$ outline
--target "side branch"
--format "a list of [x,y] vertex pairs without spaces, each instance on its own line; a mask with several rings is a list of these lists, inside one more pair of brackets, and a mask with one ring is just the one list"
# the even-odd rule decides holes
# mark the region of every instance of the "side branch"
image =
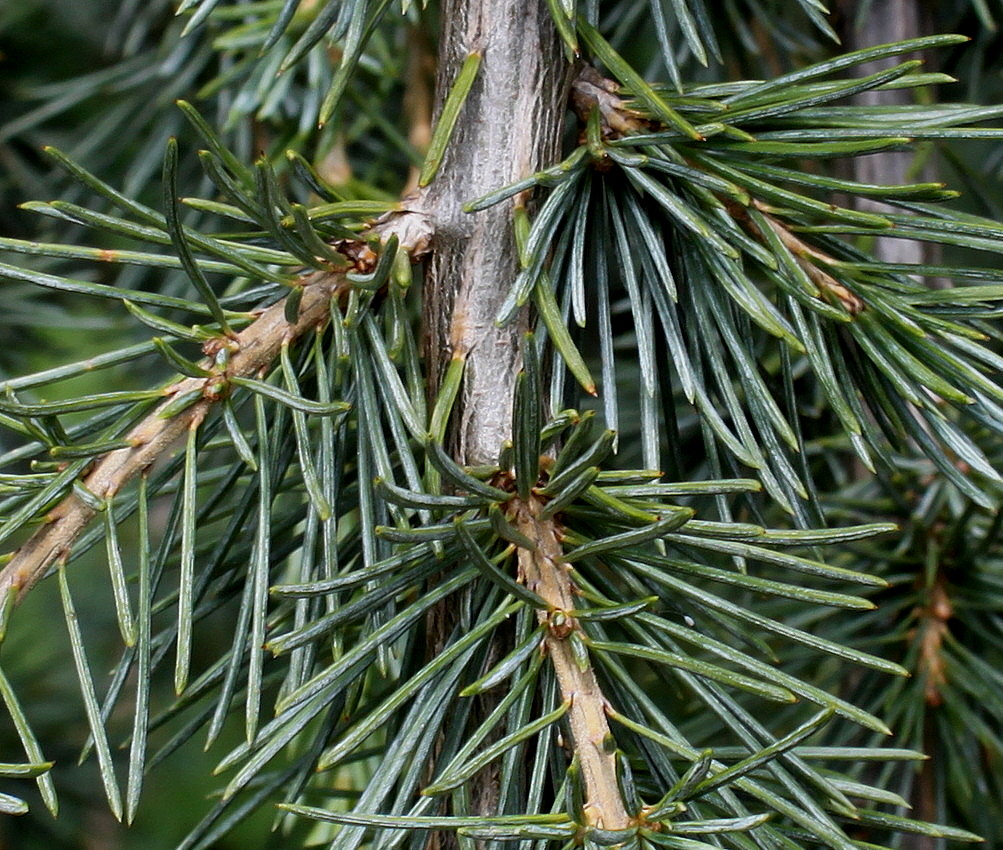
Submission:
[[[832,276],[817,265],[816,261],[827,263],[834,262],[834,258],[814,248],[799,238],[773,216],[766,205],[754,198],[753,205],[762,215],[766,223],[819,290],[841,305],[852,316],[856,316],[865,310],[865,304],[860,298]],[[758,225],[752,221],[745,209],[734,203],[728,203],[728,208],[737,221],[752,235],[759,241],[768,246],[767,242]]]
[[[208,377],[189,378],[176,382],[164,391],[168,399],[135,427],[125,438],[130,445],[103,455],[80,483],[101,502],[115,495],[125,484],[171,452],[186,432],[199,426],[216,403],[227,395],[229,378],[250,377],[268,368],[280,352],[281,346],[326,323],[330,316],[330,301],[346,284],[344,274],[316,273],[302,280],[303,292],[296,323],[289,323],[285,318],[286,300],[282,300],[264,310],[255,321],[231,340],[220,338],[215,345],[231,349],[226,368],[214,371]],[[14,592],[19,600],[43,577],[51,565],[68,557],[73,544],[97,512],[74,493],[62,500],[48,515],[43,526],[17,550],[0,575],[0,600]],[[201,390],[203,396],[173,416],[163,416],[164,409],[179,397]],[[201,365],[211,370],[213,360],[209,359]]]
[[532,496],[527,502],[513,501],[513,520],[518,530],[536,544],[535,550],[520,548],[518,553],[520,576],[528,588],[548,603],[549,610],[538,612],[539,620],[547,626],[544,645],[553,665],[562,697],[569,705],[567,715],[585,787],[585,815],[589,825],[606,830],[628,829],[633,822],[624,805],[618,782],[615,753],[607,746],[612,737],[607,717],[607,701],[599,685],[591,665],[582,667],[573,652],[569,639],[573,633],[582,633],[580,624],[569,612],[574,609],[575,590],[564,558],[557,525],[553,520],[539,520],[542,503]]

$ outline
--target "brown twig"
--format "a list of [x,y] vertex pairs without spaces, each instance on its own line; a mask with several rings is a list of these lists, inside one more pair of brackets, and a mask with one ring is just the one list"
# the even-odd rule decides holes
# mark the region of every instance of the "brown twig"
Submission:
[[[943,652],[943,644],[950,631],[950,621],[955,614],[943,574],[938,574],[927,593],[926,602],[914,612],[918,618],[918,624],[908,637],[918,644],[917,672],[921,678],[924,700],[928,709],[923,720],[923,749],[929,756],[937,751],[936,719],[935,712],[944,705],[943,689],[948,683],[946,661]],[[929,821],[935,821],[939,813],[936,771],[932,760],[922,764],[913,797],[917,817]],[[936,842],[932,839],[927,842],[917,842],[917,850],[937,847]]]
[[[317,272],[301,280],[303,291],[297,320],[292,324],[285,319],[286,299],[282,300],[263,311],[254,322],[232,339],[218,338],[207,343],[207,355],[224,346],[230,350],[227,366],[213,370],[214,358],[209,357],[201,364],[212,372],[208,377],[188,378],[179,381],[163,390],[168,399],[130,431],[126,439],[130,446],[109,452],[99,459],[80,484],[97,499],[103,501],[115,495],[132,479],[172,452],[186,432],[199,426],[216,403],[227,395],[229,378],[253,376],[268,368],[278,355],[283,345],[326,323],[330,316],[330,300],[346,285],[344,273]],[[41,579],[53,564],[68,557],[74,543],[96,513],[96,509],[74,494],[69,494],[48,514],[43,525],[16,552],[0,574],[0,600],[14,592],[19,600]],[[175,415],[164,416],[163,412],[175,399],[201,389],[202,397]]]
[[[835,300],[852,316],[858,315],[867,307],[862,299],[831,275],[819,267],[815,261],[826,263],[836,262],[833,258],[813,247],[799,238],[767,211],[767,206],[754,199],[752,204],[762,215],[767,224],[801,267],[812,282],[823,293]],[[728,204],[729,211],[753,236],[765,243],[765,239],[758,226],[746,212],[744,208],[734,204]]]
[[940,706],[943,701],[941,690],[947,681],[942,645],[949,632],[949,623],[954,613],[953,606],[945,588],[942,577],[938,577],[930,591],[926,605],[917,612],[920,621],[914,637],[919,642],[918,671],[923,676],[924,696],[927,705],[935,708]]
[[584,812],[589,825],[608,830],[628,829],[633,822],[624,805],[618,782],[615,754],[607,745],[612,736],[607,717],[607,701],[599,685],[591,665],[583,668],[575,657],[569,639],[575,633],[582,634],[581,624],[570,613],[575,607],[575,589],[564,559],[558,524],[553,520],[540,520],[539,513],[543,503],[534,496],[526,501],[512,499],[510,513],[518,530],[536,544],[534,551],[521,547],[518,554],[520,577],[528,587],[548,604],[549,610],[540,610],[538,617],[547,627],[544,646],[554,668],[562,697],[569,704],[567,716],[585,787]]

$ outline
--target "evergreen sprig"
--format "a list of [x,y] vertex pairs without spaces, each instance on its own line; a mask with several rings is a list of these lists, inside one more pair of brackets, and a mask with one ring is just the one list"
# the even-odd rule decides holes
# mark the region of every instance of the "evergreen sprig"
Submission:
[[[0,454],[0,540],[11,550],[0,575],[4,635],[19,597],[54,572],[102,790],[116,818],[136,818],[146,774],[195,737],[216,750],[222,790],[179,847],[213,847],[253,811],[276,805],[291,842],[336,848],[423,846],[430,829],[468,849],[479,841],[641,848],[894,847],[909,835],[969,843],[976,834],[904,814],[917,784],[963,813],[979,791],[966,767],[999,758],[998,516],[1001,410],[998,271],[947,259],[912,265],[877,261],[863,250],[868,239],[903,238],[966,251],[999,252],[1000,224],[950,207],[956,193],[926,179],[895,187],[860,183],[824,165],[928,142],[998,141],[998,109],[964,104],[864,107],[849,101],[863,92],[918,89],[945,81],[904,56],[963,40],[935,35],[829,57],[766,80],[687,80],[693,60],[706,67],[724,52],[703,0],[656,4],[654,41],[670,85],[655,83],[618,49],[638,4],[547,4],[569,55],[585,50],[598,67],[568,64],[579,137],[540,172],[448,210],[460,218],[509,203],[519,272],[504,282],[497,323],[523,322],[511,423],[492,463],[472,467],[456,451],[455,430],[470,399],[469,351],[430,352],[420,339],[418,266],[449,240],[438,182],[489,70],[491,47],[467,43],[424,159],[371,98],[353,122],[345,105],[373,75],[381,98],[400,95],[391,33],[422,15],[411,4],[184,1],[151,75],[179,66],[201,92],[215,114],[182,101],[171,122],[139,130],[139,173],[150,174],[149,134],[156,135],[162,198],[111,186],[69,154],[47,153],[81,187],[75,199],[27,203],[25,208],[95,235],[94,244],[3,238],[0,247],[21,257],[0,275],[66,297],[95,299],[151,338],[3,382],[0,423],[19,443]],[[122,651],[107,681],[80,624],[78,560],[101,544]],[[415,195],[387,201],[407,177],[333,181],[318,167],[341,133],[356,142],[376,128],[373,163],[414,168]],[[0,766],[0,776],[34,778],[49,809],[57,804],[44,748],[3,672],[0,687],[27,762]],[[168,135],[182,120],[201,141],[202,197],[182,197],[196,156]],[[116,70],[75,83],[77,105],[119,80],[133,105],[145,90],[120,78]],[[64,382],[126,369],[130,386],[79,389]],[[143,272],[114,278],[78,271],[93,261]],[[156,40],[151,12],[139,17],[144,62]],[[275,132],[252,156],[249,116]],[[820,5],[799,0],[798,12],[828,32]],[[993,808],[961,821],[991,834]],[[908,773],[933,737],[935,766]],[[0,794],[3,811],[23,813],[23,802]],[[136,359],[164,378],[151,390]],[[42,125],[42,113],[24,117],[17,132]],[[954,287],[930,288],[921,278],[952,278]],[[773,5],[748,2],[770,23]]]

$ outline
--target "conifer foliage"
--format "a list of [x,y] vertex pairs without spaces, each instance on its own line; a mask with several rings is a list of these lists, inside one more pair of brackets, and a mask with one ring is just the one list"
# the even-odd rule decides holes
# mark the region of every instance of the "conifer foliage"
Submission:
[[[0,694],[9,717],[0,810],[38,820],[59,810],[43,706],[7,676],[23,598],[41,582],[51,585],[90,738],[80,741],[115,818],[129,824],[150,801],[146,780],[202,744],[214,760],[219,793],[194,801],[182,849],[219,847],[253,813],[270,812],[282,847],[453,847],[798,848],[936,847],[1003,838],[1003,595],[1001,547],[1003,227],[925,173],[940,154],[954,164],[1000,140],[999,108],[949,101],[951,77],[923,62],[965,64],[966,36],[935,34],[843,52],[818,0],[650,0],[266,0],[184,0],[180,3],[110,1],[103,65],[45,81],[25,72],[0,126],[5,194],[57,197],[21,203],[37,223],[2,212],[0,328],[20,342],[104,331],[65,363],[10,347],[0,362]],[[111,673],[80,604],[85,562],[102,561],[101,605],[118,625]],[[852,178],[853,159],[905,149],[920,153],[914,183],[868,184]],[[928,244],[922,263],[892,263],[870,249],[888,238]],[[14,2],[0,25],[15,33],[35,4]],[[909,93],[889,105],[861,105],[858,96],[879,90]]]

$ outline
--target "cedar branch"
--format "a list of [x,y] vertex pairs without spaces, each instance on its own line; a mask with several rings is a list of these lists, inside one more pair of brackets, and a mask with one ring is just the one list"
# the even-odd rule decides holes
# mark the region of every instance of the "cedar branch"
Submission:
[[607,718],[608,704],[591,665],[582,668],[574,655],[568,639],[573,633],[583,633],[580,624],[570,613],[574,608],[575,590],[563,554],[558,525],[552,520],[539,520],[542,501],[532,496],[526,501],[512,499],[510,510],[517,529],[536,544],[535,550],[520,548],[518,553],[520,576],[528,588],[547,602],[549,610],[539,612],[538,617],[547,627],[544,645],[553,665],[562,697],[569,705],[567,716],[585,787],[584,811],[588,825],[607,830],[622,830],[634,825],[620,794],[615,755],[607,743],[613,738]]
[[435,101],[437,122],[462,66],[474,50],[482,53],[480,68],[453,129],[434,180],[425,188],[420,207],[435,221],[435,237],[423,284],[423,350],[431,399],[436,399],[444,374],[458,352],[465,356],[464,376],[447,431],[445,447],[454,460],[466,465],[493,463],[511,434],[513,390],[522,362],[519,342],[528,325],[528,307],[503,328],[495,322],[507,292],[522,269],[514,232],[515,198],[474,213],[464,211],[466,202],[527,177],[558,160],[572,67],[563,60],[561,44],[546,3],[540,0],[443,0],[438,11],[442,25]]
[[[323,327],[330,318],[330,302],[347,284],[343,273],[318,272],[304,278],[299,284],[303,289],[297,321],[291,324],[285,319],[286,298],[263,311],[254,322],[232,339],[220,338],[217,344],[232,351],[225,369],[216,371],[204,378],[185,378],[164,389],[165,402],[133,428],[125,439],[130,446],[105,453],[80,483],[101,502],[115,495],[132,479],[172,452],[187,431],[198,427],[216,403],[226,396],[228,378],[253,376],[266,369],[277,357],[283,344],[293,341],[313,329]],[[67,559],[76,540],[97,512],[74,493],[60,501],[47,516],[43,525],[16,552],[0,574],[0,600],[14,592],[18,601],[42,578],[53,564]],[[174,399],[197,390],[202,390],[202,397],[174,416],[162,417],[162,412]],[[213,362],[210,357],[202,365],[210,370]]]

